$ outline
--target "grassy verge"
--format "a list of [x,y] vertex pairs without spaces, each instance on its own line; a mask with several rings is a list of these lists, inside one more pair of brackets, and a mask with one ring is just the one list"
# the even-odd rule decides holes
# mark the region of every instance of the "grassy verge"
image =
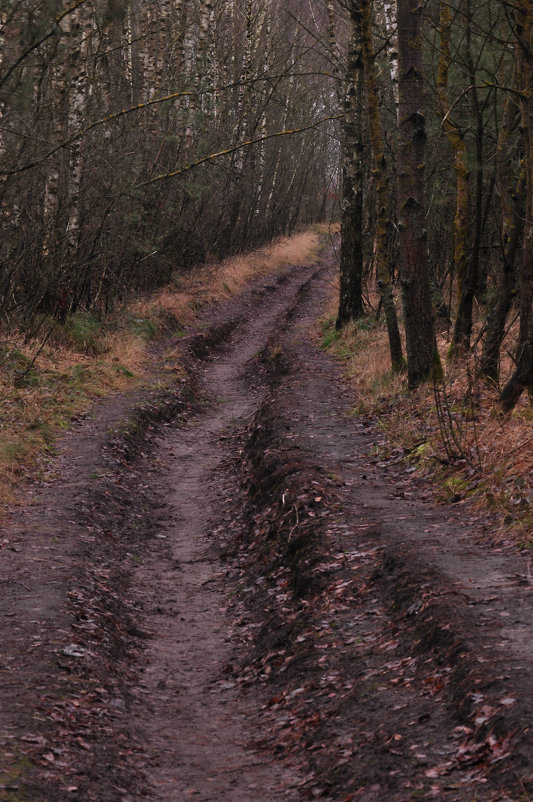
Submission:
[[[341,332],[335,332],[336,298],[332,297],[329,309],[320,323],[320,344],[343,362],[355,395],[354,412],[374,417],[386,436],[377,458],[407,463],[431,481],[437,492],[444,500],[470,504],[475,513],[496,512],[489,534],[494,541],[512,540],[533,549],[533,409],[526,393],[511,416],[503,418],[493,411],[499,390],[492,385],[476,380],[476,353],[467,359],[450,363],[446,361],[450,341],[448,333],[439,334],[438,344],[446,374],[444,385],[436,395],[434,387],[423,386],[413,393],[407,393],[405,377],[391,374],[387,336],[383,321],[370,317],[350,324]],[[501,371],[504,376],[513,369],[509,354],[516,332],[511,331],[502,351],[505,356]]]
[[[28,341],[23,333],[11,330],[0,332],[0,511],[17,501],[17,489],[24,478],[37,475],[43,464],[43,457],[53,454],[58,433],[69,426],[73,418],[87,410],[96,399],[142,386],[146,382],[150,364],[150,341],[183,332],[205,306],[238,293],[254,278],[274,272],[289,264],[309,263],[317,258],[322,230],[316,227],[308,231],[275,242],[265,248],[218,263],[208,264],[177,278],[173,284],[148,297],[136,301],[106,321],[99,321],[87,314],[77,314],[61,325],[52,322],[42,328],[39,338]],[[168,354],[169,380],[179,372],[179,348]]]

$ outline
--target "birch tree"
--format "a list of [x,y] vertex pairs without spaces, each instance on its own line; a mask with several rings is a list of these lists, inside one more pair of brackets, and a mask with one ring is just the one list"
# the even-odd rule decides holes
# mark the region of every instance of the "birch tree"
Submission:
[[[311,222],[326,213],[324,185],[331,180],[331,157],[322,152],[324,139],[311,131],[316,116],[326,117],[327,76],[321,79],[305,29],[297,21],[304,4],[295,0],[290,10],[282,0],[165,0],[143,4],[137,0],[81,0],[43,5],[37,0],[2,5],[0,80],[0,202],[6,225],[0,252],[0,316],[39,321],[51,315],[62,320],[70,314],[104,314],[132,293],[155,287],[205,259],[208,250],[221,256],[293,229],[304,220]],[[153,184],[154,177],[168,174],[174,178]],[[284,129],[303,132],[282,138]]]
[[402,347],[392,287],[389,252],[392,227],[386,156],[383,137],[377,84],[374,60],[374,48],[372,34],[372,0],[360,0],[362,27],[362,54],[366,100],[372,152],[372,173],[374,181],[376,198],[376,216],[375,247],[377,279],[386,320],[391,361],[393,371],[400,371],[403,367]]

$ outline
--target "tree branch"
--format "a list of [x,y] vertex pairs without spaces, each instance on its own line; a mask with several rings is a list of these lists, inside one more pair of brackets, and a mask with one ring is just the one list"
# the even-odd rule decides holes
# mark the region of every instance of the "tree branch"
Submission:
[[[252,85],[258,82],[267,82],[287,77],[291,73],[285,73],[281,75],[270,75],[257,77],[245,82],[238,81],[216,89],[209,89],[191,90],[175,92],[134,105],[108,115],[95,121],[82,129],[77,131],[57,145],[53,147],[43,155],[24,165],[7,170],[0,170],[0,175],[8,176],[24,172],[41,164],[61,150],[67,147],[99,126],[107,124],[131,113],[145,109],[166,102],[182,98],[222,92],[245,85]],[[296,73],[296,77],[319,74],[334,78],[335,76],[325,73],[313,71],[302,73]],[[79,0],[79,6],[87,0]]]
[[307,131],[317,127],[323,123],[331,120],[342,119],[343,115],[330,115],[304,127],[280,131],[240,143],[235,146],[201,158],[177,170],[165,174],[161,174],[151,179],[137,185],[137,188],[157,182],[164,179],[172,178],[185,173],[196,167],[220,157],[228,155],[246,147],[263,142],[270,139],[278,137],[291,135]]
[[56,33],[58,27],[63,19],[73,12],[79,7],[85,4],[86,0],[76,0],[76,2],[60,14],[54,18],[55,26],[40,38],[33,43],[23,52],[0,80],[0,88],[4,85],[13,73],[26,57]]

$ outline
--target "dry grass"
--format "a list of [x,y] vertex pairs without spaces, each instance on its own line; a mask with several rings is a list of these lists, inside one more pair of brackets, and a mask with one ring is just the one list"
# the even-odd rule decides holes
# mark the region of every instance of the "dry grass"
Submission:
[[[322,322],[322,344],[344,362],[347,375],[354,389],[354,412],[376,417],[387,438],[382,451],[383,458],[409,461],[431,480],[440,496],[460,502],[469,500],[480,514],[489,511],[496,512],[497,525],[490,531],[494,540],[513,539],[533,547],[533,409],[527,395],[522,398],[511,416],[503,418],[493,411],[499,391],[494,386],[475,380],[477,359],[475,352],[469,359],[447,363],[446,359],[450,344],[448,336],[439,336],[438,344],[446,374],[444,389],[439,393],[440,413],[434,389],[425,385],[413,393],[406,392],[405,377],[391,374],[386,331],[382,322],[364,321],[349,325],[338,335],[334,330],[336,299],[332,297],[329,310]],[[511,346],[517,335],[512,329],[503,348],[502,376],[507,376],[512,372]]]
[[[123,334],[103,334],[101,341],[102,355],[89,356],[59,343],[48,344],[43,348],[39,341],[25,342],[23,336],[15,333],[8,342],[3,341],[0,353],[0,506],[15,502],[15,489],[21,479],[31,474],[38,468],[42,454],[53,453],[56,433],[68,426],[71,419],[86,409],[93,399],[131,387],[135,371],[139,371],[143,360],[144,345],[135,338],[130,340]],[[37,360],[31,363],[38,352]]]
[[321,231],[319,226],[289,238],[281,238],[268,246],[248,254],[239,255],[221,262],[206,265],[180,278],[177,285],[164,288],[149,298],[139,301],[130,308],[132,315],[145,319],[152,319],[162,326],[183,327],[192,320],[197,312],[207,304],[221,300],[240,292],[252,278],[274,272],[289,264],[309,263],[317,258]]
[[[147,379],[149,341],[159,334],[178,331],[193,320],[198,311],[207,304],[239,292],[252,279],[259,275],[275,272],[287,264],[308,263],[317,259],[321,232],[318,227],[289,238],[279,240],[266,248],[215,264],[208,264],[184,276],[178,286],[166,287],[150,297],[133,303],[116,318],[101,324],[89,317],[78,316],[63,327],[54,326],[38,340],[26,342],[21,332],[0,333],[0,510],[17,501],[17,488],[25,477],[37,474],[43,463],[43,456],[52,454],[58,432],[68,427],[73,417],[84,411],[98,398],[139,386]],[[172,376],[179,370],[179,348],[166,355],[172,363]]]

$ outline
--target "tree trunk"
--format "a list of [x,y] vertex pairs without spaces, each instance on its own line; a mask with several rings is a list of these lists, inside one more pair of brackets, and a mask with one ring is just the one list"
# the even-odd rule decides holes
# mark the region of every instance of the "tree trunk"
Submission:
[[496,150],[496,185],[500,199],[502,215],[502,257],[498,276],[494,302],[488,316],[486,334],[484,338],[480,369],[480,373],[490,380],[497,382],[499,378],[499,364],[500,350],[505,334],[506,322],[516,293],[517,275],[516,259],[520,243],[523,237],[523,230],[525,207],[525,185],[526,179],[524,167],[520,169],[518,180],[513,182],[513,165],[511,155],[511,138],[520,120],[520,110],[518,94],[522,89],[522,58],[517,48],[515,57],[514,88],[518,93],[509,93],[505,101],[503,117]]
[[[474,234],[471,252],[466,261],[466,272],[460,296],[457,314],[451,346],[451,353],[467,353],[470,349],[470,343],[473,321],[473,303],[479,285],[480,252],[483,222],[483,116],[476,86],[476,70],[472,53],[472,15],[471,0],[466,0],[466,59],[469,72],[469,79],[471,88],[470,95],[475,123],[475,177]],[[463,236],[466,244],[466,229]]]
[[[462,304],[468,265],[467,244],[467,239],[469,216],[469,171],[467,162],[468,158],[466,144],[460,128],[451,118],[451,110],[448,98],[448,81],[451,62],[451,35],[452,17],[450,8],[446,0],[440,0],[439,32],[440,36],[440,54],[437,77],[437,90],[444,131],[455,155],[454,167],[456,175],[456,207],[454,221],[454,263],[457,280],[457,289],[460,309]],[[459,311],[458,317],[462,316],[463,312]]]
[[[500,350],[505,334],[506,322],[515,297],[517,280],[516,256],[523,234],[525,182],[525,173],[522,171],[513,197],[502,198],[503,214],[503,244],[502,262],[498,277],[494,303],[487,320],[487,329],[484,341],[480,369],[480,373],[490,380],[497,382],[499,377],[499,362]],[[509,176],[500,174],[506,182]],[[508,163],[506,169],[511,170]],[[506,188],[502,191],[507,192]]]
[[374,51],[372,37],[372,11],[371,0],[360,0],[362,33],[362,52],[364,79],[372,150],[372,163],[376,194],[376,220],[375,243],[376,269],[378,284],[380,290],[387,327],[392,368],[396,373],[403,368],[402,346],[392,288],[389,254],[389,239],[391,235],[391,208],[387,178],[387,167],[378,98],[378,88],[375,74]]
[[362,294],[363,245],[363,203],[362,126],[362,102],[363,68],[361,56],[361,18],[357,1],[350,4],[351,39],[346,78],[346,92],[344,101],[343,140],[344,153],[340,264],[340,293],[336,327],[340,329],[351,320],[356,319],[363,315]]
[[[82,128],[87,102],[88,87],[86,62],[92,30],[92,20],[82,7],[73,14],[73,22],[71,30],[71,63],[74,73],[71,83],[68,114],[68,133],[72,136]],[[79,244],[81,203],[81,189],[83,170],[83,155],[81,138],[73,141],[70,147],[69,158],[68,217],[66,229],[68,250],[72,261],[76,259]]]
[[413,389],[430,376],[438,355],[436,347],[428,265],[424,186],[426,130],[424,113],[422,27],[422,7],[417,0],[398,0],[399,99],[398,209],[400,237],[400,276],[403,294],[409,388]]
[[522,48],[523,64],[523,83],[524,89],[521,95],[522,130],[525,142],[525,159],[526,193],[525,216],[520,281],[520,326],[518,348],[518,361],[515,371],[503,389],[498,402],[503,412],[511,412],[524,390],[528,389],[533,395],[533,202],[533,0],[518,0],[516,7],[516,16],[518,41],[517,46]]

